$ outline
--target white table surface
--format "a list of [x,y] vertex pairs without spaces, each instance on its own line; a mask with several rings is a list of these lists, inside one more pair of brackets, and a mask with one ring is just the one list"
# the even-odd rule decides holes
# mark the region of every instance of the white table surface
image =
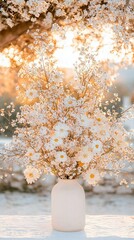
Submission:
[[90,215],[86,216],[86,223],[85,230],[81,232],[65,233],[61,232],[53,231],[51,227],[51,217],[48,215],[39,215],[35,216],[31,215],[27,215],[23,216],[19,215],[0,215],[0,239],[10,239],[14,240],[19,239],[44,239],[51,240],[87,240],[85,239],[94,240],[119,240],[134,239],[134,216],[110,215]]

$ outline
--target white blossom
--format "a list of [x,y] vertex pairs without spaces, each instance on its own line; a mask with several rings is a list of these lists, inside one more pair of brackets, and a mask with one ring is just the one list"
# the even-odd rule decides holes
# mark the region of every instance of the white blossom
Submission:
[[26,90],[26,97],[30,99],[30,100],[34,100],[33,99],[38,97],[38,92],[34,89],[30,89]]
[[86,128],[91,128],[93,124],[93,120],[88,117],[85,115],[81,115],[79,119],[78,117],[78,121],[80,125],[81,126],[82,126]]
[[61,151],[57,152],[56,151],[55,158],[58,163],[59,162],[66,162],[67,160],[67,154],[65,152]]
[[26,155],[27,156],[31,159],[34,160],[39,160],[40,157],[40,153],[36,153],[33,148],[28,148]]
[[52,143],[52,146],[57,147],[58,146],[62,146],[63,142],[63,141],[60,135],[58,134],[56,134],[52,136],[50,142],[51,145]]
[[76,156],[76,160],[82,162],[83,163],[87,163],[91,162],[91,161],[93,158],[93,154],[92,149],[88,146],[84,146]]
[[77,102],[75,98],[70,96],[69,96],[64,99],[64,103],[66,107],[75,107],[77,104]]
[[70,128],[67,124],[59,122],[54,126],[55,131],[55,135],[58,135],[62,138],[64,138],[68,136]]
[[93,169],[89,169],[84,176],[84,178],[88,183],[92,185],[96,185],[100,179],[100,175],[98,171],[99,170]]
[[32,184],[33,183],[40,177],[40,173],[38,169],[34,167],[30,166],[26,166],[28,167],[24,170],[24,175],[26,179],[26,181],[29,183],[27,184]]
[[95,140],[92,142],[93,152],[98,154],[98,153],[102,152],[103,148],[101,147],[103,146],[101,142],[102,141],[96,140]]

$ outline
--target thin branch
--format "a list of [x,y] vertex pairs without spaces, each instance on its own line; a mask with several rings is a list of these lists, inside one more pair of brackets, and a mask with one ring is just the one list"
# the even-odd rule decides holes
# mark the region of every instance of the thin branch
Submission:
[[128,112],[132,107],[133,109],[133,105],[131,106],[122,112],[121,113],[122,116],[125,112]]
[[129,4],[130,0],[126,0],[126,1],[125,7],[126,9]]

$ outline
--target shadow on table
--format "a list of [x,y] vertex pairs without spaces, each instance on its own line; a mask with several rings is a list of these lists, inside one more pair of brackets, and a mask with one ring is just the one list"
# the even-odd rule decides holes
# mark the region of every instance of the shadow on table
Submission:
[[[87,237],[84,231],[80,232],[71,232],[73,233],[66,232],[62,233],[64,232],[52,231],[51,235],[44,239],[48,240],[132,240],[132,238],[128,238],[113,236],[107,236],[105,237],[106,236],[98,237]],[[63,238],[64,236],[64,239]]]

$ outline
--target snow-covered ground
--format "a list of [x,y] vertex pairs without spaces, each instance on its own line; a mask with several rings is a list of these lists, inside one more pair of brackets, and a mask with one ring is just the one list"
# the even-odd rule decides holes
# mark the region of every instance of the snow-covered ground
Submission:
[[[46,192],[42,194],[28,193],[12,192],[14,193],[8,192],[4,193],[0,193],[0,215],[33,215],[37,215],[50,214],[51,209],[50,192]],[[134,215],[134,207],[133,205],[134,201],[134,197],[131,195],[117,195],[113,194],[97,195],[91,195],[88,193],[86,193],[86,214],[107,215]]]

